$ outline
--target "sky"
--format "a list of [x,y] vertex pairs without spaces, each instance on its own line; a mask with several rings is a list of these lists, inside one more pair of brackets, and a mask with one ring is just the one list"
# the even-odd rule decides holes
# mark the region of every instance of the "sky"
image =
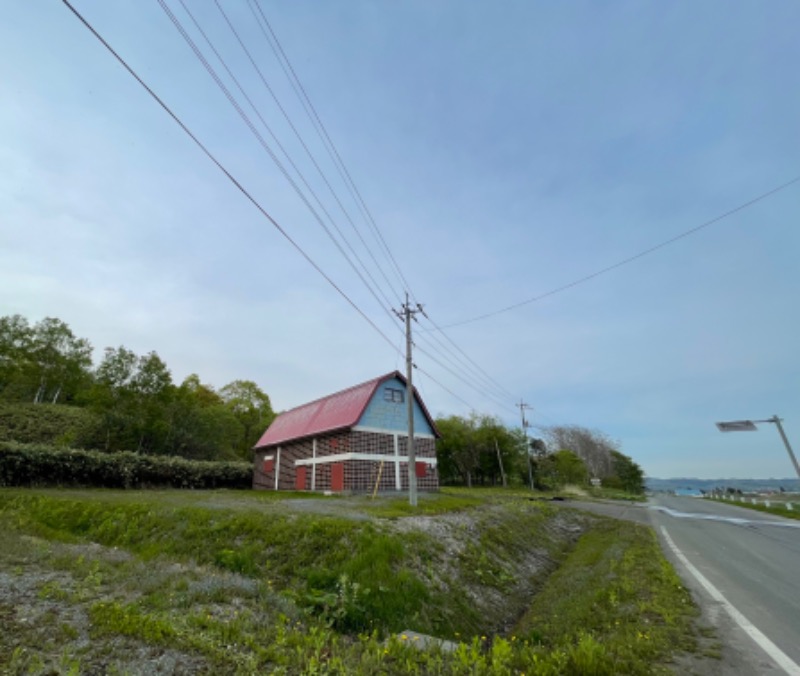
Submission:
[[[97,363],[105,347],[123,345],[137,353],[158,352],[178,382],[193,372],[217,388],[235,379],[255,380],[281,411],[405,366],[403,326],[395,316],[407,290],[428,314],[413,325],[415,382],[433,415],[487,414],[519,426],[522,400],[535,436],[551,424],[575,424],[603,431],[653,477],[790,478],[794,471],[773,424],[750,433],[720,434],[713,422],[781,416],[788,436],[800,452],[800,304],[800,181],[701,227],[800,176],[799,4],[793,0],[676,2],[428,2],[218,0],[162,0],[247,118],[245,122],[158,2],[74,0],[75,7],[270,216],[274,224],[227,178],[61,1],[7,3],[0,27],[0,315],[21,313],[32,322],[56,316],[93,344]],[[694,233],[597,276],[592,275],[696,228]],[[281,48],[299,81],[294,88],[276,56]]]

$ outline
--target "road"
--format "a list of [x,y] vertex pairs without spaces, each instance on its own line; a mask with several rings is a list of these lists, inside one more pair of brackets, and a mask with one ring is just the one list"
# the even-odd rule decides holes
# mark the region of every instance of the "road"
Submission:
[[694,595],[703,612],[703,623],[714,627],[721,644],[721,659],[699,659],[680,666],[680,672],[716,676],[763,674],[800,676],[800,522],[770,515],[729,504],[690,498],[656,496],[647,504],[569,502],[572,506],[613,517],[651,525],[659,536],[666,554]]
[[700,597],[710,619],[725,631],[724,641],[738,654],[734,673],[800,674],[800,522],[766,514],[729,504],[690,498],[659,496],[652,499],[648,508],[651,523],[661,538],[665,551],[686,581]]

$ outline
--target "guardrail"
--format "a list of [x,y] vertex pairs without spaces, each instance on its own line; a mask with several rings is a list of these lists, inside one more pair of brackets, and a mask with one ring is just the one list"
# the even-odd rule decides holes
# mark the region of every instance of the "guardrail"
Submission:
[[753,505],[762,505],[767,508],[774,507],[781,507],[793,512],[796,508],[800,511],[800,502],[794,503],[789,501],[777,500],[771,500],[764,498],[757,498],[753,497],[723,494],[724,495],[710,495],[711,498],[734,502],[749,503]]

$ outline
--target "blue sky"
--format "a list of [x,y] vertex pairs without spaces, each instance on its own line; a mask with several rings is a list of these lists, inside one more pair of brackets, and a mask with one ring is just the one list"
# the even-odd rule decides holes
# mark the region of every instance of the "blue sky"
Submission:
[[[544,294],[692,229],[800,175],[800,94],[794,64],[800,63],[800,5],[794,2],[505,2],[260,2],[415,296],[439,326],[448,326]],[[75,6],[394,344],[389,346],[236,190],[61,3],[13,3],[6,9],[0,38],[0,313],[60,317],[98,349],[122,344],[140,353],[156,349],[179,381],[192,372],[218,387],[238,377],[256,380],[281,410],[403,366],[399,323],[373,298],[197,60],[157,2],[76,2]],[[678,242],[580,285],[508,312],[447,329],[447,335],[504,389],[491,397],[440,367],[453,357],[419,325],[417,362],[417,382],[433,414],[485,412],[516,425],[515,401],[525,398],[533,425],[578,424],[605,431],[652,476],[787,477],[794,473],[777,435],[769,425],[756,434],[719,434],[713,421],[782,415],[790,438],[800,447],[800,367],[797,353],[800,229],[800,182]],[[248,0],[220,1],[272,90],[395,289],[391,290],[212,1],[186,2],[188,7],[393,305],[401,288],[253,18]],[[197,32],[178,0],[165,0],[255,122],[261,125]],[[482,377],[463,364],[450,367],[474,386]]]

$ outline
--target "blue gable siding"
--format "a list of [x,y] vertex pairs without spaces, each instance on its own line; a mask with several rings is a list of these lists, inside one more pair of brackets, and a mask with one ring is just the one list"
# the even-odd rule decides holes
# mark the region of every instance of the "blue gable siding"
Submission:
[[[397,378],[391,378],[380,384],[357,424],[358,426],[402,432],[407,431],[407,399],[408,394],[405,384]],[[424,414],[418,402],[414,400],[414,422],[415,434],[426,434],[433,435],[433,431]],[[404,401],[400,403],[385,400],[384,396],[387,388],[402,390],[404,394]]]

